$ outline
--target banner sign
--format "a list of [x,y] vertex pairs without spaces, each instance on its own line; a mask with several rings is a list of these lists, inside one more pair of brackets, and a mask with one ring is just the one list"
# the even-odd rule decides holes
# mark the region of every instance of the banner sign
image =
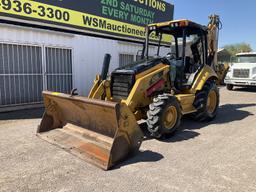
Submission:
[[78,32],[95,34],[107,37],[115,37],[121,39],[142,40],[145,36],[145,27],[147,24],[166,21],[173,20],[174,6],[161,0],[0,0],[0,19],[8,21],[14,21],[21,24],[23,23],[34,24],[40,26],[62,29]]

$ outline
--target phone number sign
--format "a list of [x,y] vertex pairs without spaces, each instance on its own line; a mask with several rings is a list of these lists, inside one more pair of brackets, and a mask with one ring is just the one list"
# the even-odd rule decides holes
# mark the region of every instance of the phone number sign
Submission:
[[95,34],[107,37],[112,37],[136,40],[142,40],[145,36],[145,27],[147,24],[172,20],[173,16],[174,6],[161,0],[0,0],[0,19],[6,21],[13,21],[21,25],[25,23],[40,27],[46,27],[58,29],[63,29],[75,33],[77,32]]

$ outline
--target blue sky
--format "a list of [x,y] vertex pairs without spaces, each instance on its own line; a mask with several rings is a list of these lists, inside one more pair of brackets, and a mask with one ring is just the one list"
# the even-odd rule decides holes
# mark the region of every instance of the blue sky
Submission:
[[208,23],[208,15],[215,13],[220,15],[223,24],[223,28],[220,33],[220,37],[219,48],[227,44],[238,43],[243,42],[251,44],[254,50],[256,50],[256,0],[238,0],[240,1],[233,0],[165,0],[175,5],[174,12],[174,18],[179,19],[184,18],[192,20],[205,25]]

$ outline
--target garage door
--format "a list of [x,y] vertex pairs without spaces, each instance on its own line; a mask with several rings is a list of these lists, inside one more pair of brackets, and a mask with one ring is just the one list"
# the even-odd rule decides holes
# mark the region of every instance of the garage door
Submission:
[[66,92],[66,93],[70,92],[72,85],[72,49],[57,48],[34,45],[24,45],[18,44],[0,43],[0,107],[4,112],[3,108],[40,104],[42,103],[42,96],[41,94],[43,90],[57,91]]

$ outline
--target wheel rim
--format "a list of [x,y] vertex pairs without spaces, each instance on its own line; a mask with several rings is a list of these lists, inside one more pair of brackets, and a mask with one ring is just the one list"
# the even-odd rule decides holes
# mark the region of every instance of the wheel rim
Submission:
[[210,113],[214,113],[215,110],[217,105],[217,95],[215,91],[213,90],[212,89],[209,93],[207,101],[207,111]]
[[177,108],[173,106],[169,106],[166,111],[164,117],[164,124],[165,128],[170,129],[171,129],[175,126],[177,119],[178,114],[176,109]]

